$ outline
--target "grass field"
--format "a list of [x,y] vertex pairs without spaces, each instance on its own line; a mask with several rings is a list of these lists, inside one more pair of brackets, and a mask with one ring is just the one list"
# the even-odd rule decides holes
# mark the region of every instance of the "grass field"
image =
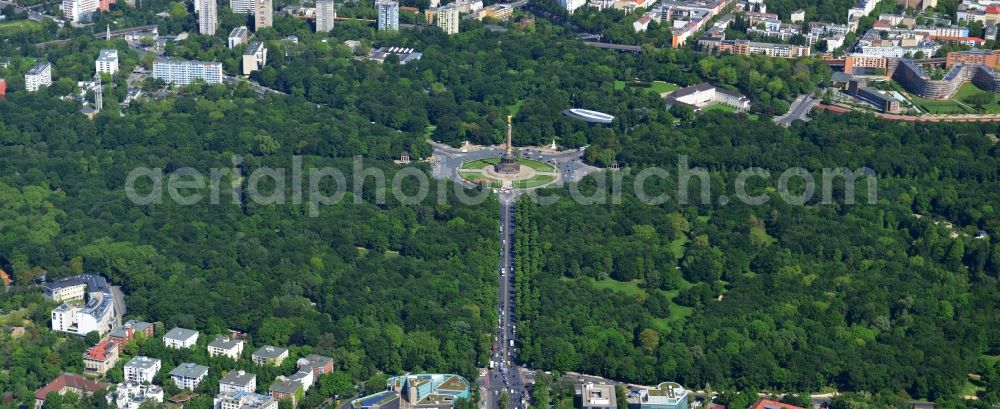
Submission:
[[482,169],[488,166],[495,164],[499,162],[499,158],[490,158],[488,159],[483,159],[469,162],[462,164],[461,170],[475,170]]
[[520,162],[521,164],[530,168],[536,171],[543,172],[554,172],[556,171],[555,167],[546,163],[532,160],[521,159]]
[[[645,294],[647,290],[640,288],[641,281],[637,279],[630,281],[620,281],[612,279],[596,280],[589,277],[577,279],[585,281],[597,289],[612,291],[621,292],[634,296]],[[681,320],[691,315],[694,311],[689,307],[682,306],[672,302],[673,298],[678,295],[679,290],[674,290],[661,292],[671,300],[668,317],[664,317],[658,318],[653,321],[653,326],[660,330],[669,331],[671,322]],[[561,277],[560,280],[565,281],[576,281],[568,277]],[[690,285],[688,282],[684,285]]]
[[628,86],[643,88],[658,95],[663,93],[675,91],[680,88],[677,84],[670,83],[662,81],[654,81],[648,84],[644,83],[635,82],[615,81],[613,86],[615,90],[623,90]]
[[973,113],[973,110],[967,108],[962,104],[954,100],[934,100],[915,97],[911,97],[911,102],[931,114],[960,114]]
[[437,128],[437,126],[435,125],[428,125],[425,129],[424,135],[426,140],[431,140],[434,132]]
[[510,116],[516,116],[522,107],[525,101],[523,100],[519,100],[514,104],[506,107],[508,111]]
[[[959,101],[964,101],[966,97],[983,92],[985,91],[971,83],[964,83],[956,93],[953,99]],[[994,94],[992,102],[988,104],[984,105],[984,112],[989,113],[1000,113],[1000,96]]]
[[691,241],[686,237],[682,237],[678,239],[671,242],[668,246],[669,249],[674,256],[675,259],[679,260],[683,257],[685,250],[685,246]]
[[555,180],[555,176],[544,175],[536,175],[526,180],[518,181],[514,181],[514,188],[531,188],[541,186],[552,182]]
[[677,84],[670,83],[662,81],[654,81],[649,89],[655,93],[660,94],[668,92],[672,92],[680,88]]
[[42,23],[31,20],[15,20],[17,21],[0,22],[0,34],[9,35],[34,31],[42,29],[44,27]]
[[715,104],[702,109],[703,112],[716,111],[726,112],[733,113],[737,112],[737,110],[729,105],[721,104]]

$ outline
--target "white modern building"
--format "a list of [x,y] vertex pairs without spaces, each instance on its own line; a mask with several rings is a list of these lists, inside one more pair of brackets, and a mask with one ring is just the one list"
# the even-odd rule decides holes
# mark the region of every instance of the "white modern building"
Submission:
[[242,57],[242,71],[243,75],[249,75],[253,72],[263,68],[266,63],[267,51],[262,42],[258,41],[252,41],[246,48]]
[[254,3],[253,0],[230,0],[229,3],[233,13],[246,14],[253,12],[253,7]]
[[[51,68],[51,64],[47,62],[42,62],[34,65],[25,75],[25,87],[28,92],[36,92],[43,86],[48,86],[52,84]],[[53,322],[53,329],[58,331],[62,329],[57,329],[55,322]],[[80,298],[82,301],[82,292],[85,287],[78,289],[81,293]],[[71,290],[69,291],[75,294],[76,290]],[[61,301],[61,299],[57,299],[56,301]]]
[[[114,294],[103,277],[85,274],[61,279],[45,285],[44,290],[46,298],[65,302],[51,312],[51,324],[54,331],[66,332],[82,336],[94,331],[102,336],[121,324],[121,316],[124,312],[124,301],[116,299]],[[26,90],[33,92],[37,91],[39,87],[51,85],[51,66],[48,62],[37,64],[25,75]]]
[[222,336],[220,335],[207,345],[207,351],[210,357],[221,355],[226,356],[234,360],[238,360],[243,350],[244,342],[243,340]]
[[213,409],[278,409],[279,405],[277,400],[270,396],[250,392],[240,391],[234,392],[223,392],[218,394],[213,401]]
[[236,46],[247,43],[249,36],[247,27],[241,26],[233,29],[230,33],[227,40],[227,45],[229,49],[235,48]]
[[190,348],[195,345],[199,336],[199,332],[194,330],[186,329],[178,327],[175,327],[163,336],[163,343],[169,348],[179,349],[184,348]]
[[336,9],[334,0],[317,0],[316,5],[316,32],[329,32],[335,27]]
[[163,403],[164,393],[161,387],[154,385],[143,384],[136,382],[126,381],[126,382],[118,384],[115,390],[107,394],[106,398],[109,404],[113,404],[120,409],[139,409],[145,402],[150,402]]
[[397,1],[391,0],[376,0],[375,5],[377,12],[377,26],[379,31],[384,31],[388,30],[393,31],[398,31],[399,27],[399,5]]
[[95,63],[95,68],[97,73],[105,73],[113,75],[119,71],[119,62],[118,51],[115,49],[102,49]]
[[207,375],[209,368],[204,366],[199,365],[192,363],[183,363],[170,372],[171,379],[173,380],[177,387],[183,389],[194,390]]
[[684,389],[681,385],[671,382],[664,382],[653,388],[634,388],[628,393],[627,398],[628,405],[630,409],[687,409],[689,405],[688,391]]
[[571,14],[577,9],[586,5],[586,0],[559,0],[559,4],[567,10]]
[[443,30],[447,35],[457,34],[459,31],[459,23],[460,17],[458,9],[451,4],[438,8],[437,21],[437,26]]
[[142,383],[152,383],[156,375],[161,368],[161,360],[144,356],[136,356],[124,365],[123,369],[124,375],[124,380],[127,381]]
[[198,6],[197,17],[198,15],[199,33],[203,35],[215,35],[218,25],[218,17],[216,0],[195,0],[195,2]]
[[62,12],[66,19],[74,23],[86,22],[90,20],[99,7],[99,0],[63,0],[60,7]]
[[209,84],[218,84],[222,83],[223,76],[222,65],[220,62],[209,62],[161,59],[154,62],[153,67],[153,78],[161,79],[170,84],[187,85],[196,80],[201,80]]
[[251,393],[256,391],[256,375],[252,373],[248,373],[241,370],[234,370],[226,374],[219,382],[219,389],[220,393],[225,393],[242,391]]
[[667,96],[666,100],[668,109],[677,104],[685,105],[696,111],[709,106],[717,104],[722,104],[727,105],[741,111],[747,111],[750,107],[750,103],[748,98],[744,95],[723,89],[718,88],[708,83],[702,83],[677,90]]

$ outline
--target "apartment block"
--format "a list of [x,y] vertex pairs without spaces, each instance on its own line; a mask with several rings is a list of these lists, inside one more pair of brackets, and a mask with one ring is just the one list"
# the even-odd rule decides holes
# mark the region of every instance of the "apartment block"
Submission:
[[136,356],[126,363],[123,369],[125,380],[142,383],[152,383],[155,376],[162,367],[161,360],[144,356]]

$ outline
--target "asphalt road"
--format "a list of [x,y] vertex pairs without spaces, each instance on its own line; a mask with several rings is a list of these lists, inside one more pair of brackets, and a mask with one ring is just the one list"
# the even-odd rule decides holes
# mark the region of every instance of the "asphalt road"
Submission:
[[[516,351],[517,346],[513,283],[513,230],[515,226],[514,205],[516,195],[512,192],[500,191],[499,204],[501,226],[499,233],[501,242],[500,263],[498,271],[499,281],[499,318],[496,333],[496,347],[491,356],[492,366],[483,383],[487,392],[483,399],[488,409],[515,409],[526,408],[528,397],[520,366],[518,365]],[[500,395],[504,390],[508,393],[509,403],[507,408],[500,408]]]
[[783,126],[787,127],[797,120],[807,120],[809,119],[805,116],[818,104],[819,100],[807,94],[798,97],[793,101],[787,114],[783,116],[775,118],[775,122]]

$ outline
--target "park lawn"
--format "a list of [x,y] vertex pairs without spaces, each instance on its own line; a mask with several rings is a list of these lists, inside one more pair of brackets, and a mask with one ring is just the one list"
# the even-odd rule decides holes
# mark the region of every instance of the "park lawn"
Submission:
[[[985,91],[977,87],[970,82],[962,85],[956,93],[953,98],[955,100],[964,102],[965,98],[972,95],[980,93]],[[984,106],[984,112],[989,113],[1000,113],[1000,96],[993,94],[993,98],[992,102]]]
[[664,94],[662,93],[672,92],[680,88],[677,84],[670,83],[662,81],[654,81],[649,89],[654,92],[658,94]]
[[20,33],[25,33],[42,29],[43,27],[42,23],[35,21],[26,19],[24,20],[18,20],[6,22],[0,22],[0,34],[9,35]]
[[555,180],[555,176],[545,175],[537,175],[528,179],[514,182],[515,187],[520,188],[531,188],[541,186],[550,183]]
[[953,100],[934,100],[915,97],[911,97],[911,102],[928,112],[932,114],[961,114],[972,113],[970,110],[965,108],[964,106]]
[[522,107],[525,101],[523,100],[518,100],[512,105],[507,106],[508,113],[512,116],[516,116]]
[[435,125],[428,125],[425,129],[424,135],[426,140],[431,140],[434,132],[437,128],[437,126]]
[[555,172],[556,170],[553,166],[543,162],[533,160],[525,159],[520,159],[519,163],[532,169],[536,171],[543,172]]
[[483,169],[488,166],[498,163],[499,158],[488,158],[469,162],[462,164],[461,170]]
[[715,111],[719,111],[723,112],[734,113],[738,111],[729,105],[721,104],[715,104],[710,106],[709,106],[702,109],[703,112]]
[[676,240],[672,241],[668,246],[668,248],[673,255],[676,260],[681,260],[685,252],[685,246],[691,241],[686,237],[681,237]]
[[617,80],[615,81],[614,82],[614,87],[612,87],[616,90],[624,90],[626,86],[626,85],[625,81]]

